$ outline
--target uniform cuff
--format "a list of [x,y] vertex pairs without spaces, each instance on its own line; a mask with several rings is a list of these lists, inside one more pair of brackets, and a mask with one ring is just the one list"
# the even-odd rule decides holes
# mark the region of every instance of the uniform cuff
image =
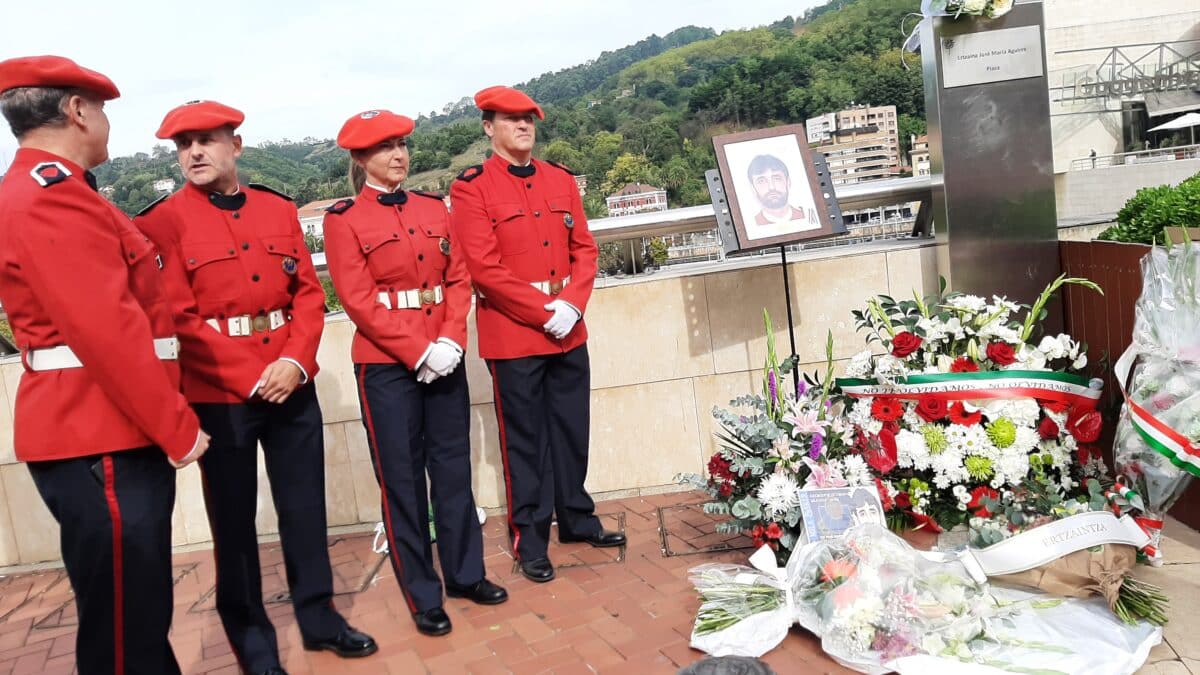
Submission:
[[565,305],[574,310],[577,316],[577,321],[582,319],[582,312],[579,308],[572,304],[564,300],[559,299],[558,301]]
[[413,366],[412,369],[414,372],[418,371],[432,352],[435,344],[431,342],[427,348],[422,355]]
[[170,463],[177,468],[187,464],[191,462],[200,450],[201,441],[203,436],[203,432],[201,429],[197,434],[196,438],[191,450],[183,457],[177,460],[169,459]]
[[464,354],[465,350],[455,341],[450,338],[446,337],[439,337],[437,342],[441,343],[446,344],[452,347],[458,352],[460,356]]

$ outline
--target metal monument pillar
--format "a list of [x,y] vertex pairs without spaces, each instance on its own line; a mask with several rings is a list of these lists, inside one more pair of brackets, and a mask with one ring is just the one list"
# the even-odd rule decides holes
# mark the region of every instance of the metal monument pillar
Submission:
[[1060,271],[1042,2],[1020,2],[1007,14],[994,20],[977,17],[932,17],[921,24],[921,47],[931,161],[933,212],[939,255],[939,270],[954,290],[983,295],[999,294],[1029,303]]

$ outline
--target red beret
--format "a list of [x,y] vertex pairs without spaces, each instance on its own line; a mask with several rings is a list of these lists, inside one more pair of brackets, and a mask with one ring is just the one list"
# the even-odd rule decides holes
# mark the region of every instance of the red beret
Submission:
[[337,137],[337,145],[348,150],[365,149],[389,138],[409,136],[415,128],[415,123],[411,118],[393,113],[387,110],[369,110],[356,115],[344,123]]
[[156,133],[156,138],[169,139],[182,132],[211,130],[228,125],[235,129],[243,123],[245,116],[241,111],[214,101],[191,101],[175,108],[168,112]]
[[506,86],[492,86],[478,92],[474,99],[477,107],[484,111],[491,111],[517,114],[529,112],[536,114],[539,119],[545,119],[544,112],[533,99],[523,92]]
[[23,87],[71,87],[84,89],[101,95],[105,101],[117,98],[121,95],[114,83],[107,77],[97,72],[81,67],[71,60],[63,57],[47,55],[15,58],[0,62],[0,92]]

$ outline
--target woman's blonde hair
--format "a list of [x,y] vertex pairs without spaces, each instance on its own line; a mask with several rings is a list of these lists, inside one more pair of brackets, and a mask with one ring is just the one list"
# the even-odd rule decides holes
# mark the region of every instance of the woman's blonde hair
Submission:
[[366,174],[365,170],[355,159],[351,154],[349,166],[349,179],[355,194],[361,193],[366,181]]

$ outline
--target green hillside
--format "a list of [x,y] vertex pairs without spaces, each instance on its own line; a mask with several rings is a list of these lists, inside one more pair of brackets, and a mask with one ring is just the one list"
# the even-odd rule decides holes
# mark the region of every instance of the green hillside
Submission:
[[[586,206],[590,214],[603,215],[603,196],[632,181],[666,187],[672,207],[708,202],[703,172],[716,165],[710,137],[730,131],[798,122],[855,103],[898,106],[901,144],[907,146],[909,134],[924,132],[923,88],[918,57],[909,56],[907,69],[901,56],[900,18],[918,9],[918,0],[832,0],[795,20],[787,17],[769,26],[715,34],[711,29],[688,26],[662,37],[654,36],[581,65],[540,76],[520,85],[546,108],[547,119],[539,124],[539,154],[590,176]],[[292,195],[301,203],[346,195],[347,156],[330,141],[309,138],[299,142],[283,141],[247,149],[241,164],[245,179],[265,183]],[[421,117],[410,141],[412,170],[408,186],[445,191],[458,171],[485,158],[488,150],[471,98],[465,97],[436,114]],[[170,176],[181,182],[172,152],[159,145],[152,154],[115,159],[97,171],[101,185],[113,185],[113,200],[126,211],[136,211],[154,198],[153,180]]]

